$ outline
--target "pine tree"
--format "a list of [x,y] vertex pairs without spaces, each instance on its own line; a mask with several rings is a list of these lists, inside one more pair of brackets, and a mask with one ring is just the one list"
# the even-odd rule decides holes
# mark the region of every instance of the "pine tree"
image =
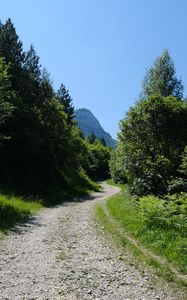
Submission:
[[29,50],[25,53],[25,57],[24,62],[22,69],[22,74],[20,86],[20,94],[21,96],[24,100],[24,102],[34,105],[41,100],[39,96],[40,92],[41,78],[41,66],[39,63],[39,58],[36,53],[34,48],[32,44]]
[[52,81],[50,77],[50,75],[46,68],[43,68],[41,75],[40,92],[41,95],[39,96],[45,101],[49,101],[54,95],[54,91]]
[[14,97],[14,93],[11,91],[11,87],[10,78],[8,75],[8,68],[5,64],[3,59],[1,57],[0,59],[0,140],[1,140],[6,137],[6,135],[3,131],[2,133],[2,126],[9,117],[11,116],[14,109],[14,107],[12,103],[11,103]]
[[28,72],[28,73],[32,79],[37,80],[39,81],[41,74],[41,69],[40,71],[41,65],[39,63],[39,57],[37,55],[33,45],[31,43],[30,49],[25,53],[24,70]]
[[105,139],[102,137],[103,138],[99,138],[99,140],[104,147],[107,147]]
[[69,91],[67,90],[63,84],[61,84],[60,88],[57,92],[57,96],[59,101],[60,101],[61,105],[62,103],[64,107],[64,112],[67,114],[68,118],[68,123],[71,124],[72,124],[72,122],[74,118],[74,108],[72,103],[72,99],[70,95],[69,96]]
[[9,64],[9,73],[11,76],[11,81],[13,89],[18,90],[19,88],[20,76],[22,72],[22,65],[24,61],[24,53],[22,49],[22,42],[20,41],[13,24],[11,20],[12,19],[8,19],[5,24],[0,23],[0,56],[4,58],[6,64]]
[[96,140],[97,138],[94,133],[90,133],[87,137],[86,139],[89,144],[93,144]]

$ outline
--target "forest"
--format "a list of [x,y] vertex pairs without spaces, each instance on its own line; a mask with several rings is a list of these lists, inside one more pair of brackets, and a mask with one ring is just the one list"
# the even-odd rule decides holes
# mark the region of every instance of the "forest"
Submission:
[[1,167],[0,184],[2,188],[35,195],[48,195],[51,189],[68,191],[68,188],[75,189],[75,193],[82,190],[91,189],[95,188],[94,183],[88,178],[87,174],[92,168],[92,173],[99,167],[96,161],[96,157],[102,156],[102,160],[103,164],[102,169],[104,173],[104,161],[108,156],[108,150],[99,139],[90,146],[89,139],[84,139],[74,120],[74,109],[72,99],[68,91],[62,83],[58,91],[54,91],[53,85],[49,74],[45,68],[41,69],[39,58],[36,53],[33,44],[28,51],[23,51],[22,44],[10,19],[6,23],[0,25],[0,86],[1,90],[0,133],[1,144],[0,145],[0,163]]
[[[91,179],[98,179],[108,177],[109,171],[108,163],[110,150],[106,147],[102,140],[90,137],[85,139],[78,128],[74,119],[74,112],[73,101],[68,90],[62,83],[57,91],[55,91],[49,74],[46,68],[42,68],[33,45],[31,45],[28,51],[24,51],[22,43],[11,20],[9,18],[4,24],[0,22],[0,166],[1,170],[0,179],[0,189],[2,194],[2,198],[0,202],[0,217],[3,228],[10,225],[19,218],[20,206],[5,197],[25,197],[31,200],[39,199],[44,205],[52,205],[65,199],[86,193],[93,190],[98,190],[98,185]],[[29,208],[24,205],[24,209],[21,210],[23,215],[27,215]],[[16,207],[12,210],[13,203]],[[18,212],[14,211],[18,208]]]

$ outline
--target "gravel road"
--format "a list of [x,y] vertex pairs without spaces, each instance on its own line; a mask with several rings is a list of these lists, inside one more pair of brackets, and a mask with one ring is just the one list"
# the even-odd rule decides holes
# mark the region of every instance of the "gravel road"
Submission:
[[153,286],[153,278],[151,274],[150,275],[142,272],[127,261],[126,262],[119,260],[120,251],[104,234],[99,226],[95,222],[93,216],[94,206],[120,190],[117,188],[103,184],[103,191],[84,198],[83,200],[64,204],[54,208],[45,209],[32,220],[10,232],[6,238],[0,242],[0,300],[20,300],[24,299],[31,300],[39,299],[44,300],[50,299],[51,300],[63,299],[70,300],[88,300],[92,299],[97,300],[131,300],[180,299],[180,295],[175,296],[171,289],[166,284],[162,285],[155,283]]

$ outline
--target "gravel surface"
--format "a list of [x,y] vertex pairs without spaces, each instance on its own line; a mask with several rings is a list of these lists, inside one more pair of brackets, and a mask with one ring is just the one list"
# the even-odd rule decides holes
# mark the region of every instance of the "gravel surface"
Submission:
[[126,262],[119,260],[120,250],[102,233],[102,229],[94,222],[93,213],[95,204],[104,201],[111,195],[119,191],[118,188],[103,184],[104,192],[95,193],[90,196],[79,201],[64,204],[54,208],[46,209],[32,220],[10,232],[8,236],[0,242],[0,300],[12,300],[21,299],[33,300],[37,299],[46,300],[48,299],[53,300],[59,299],[74,300],[79,299],[84,300],[127,300],[133,299],[137,300],[168,299],[180,299],[180,295],[175,296],[171,289],[166,284],[162,285],[158,284],[153,285],[152,275],[146,274],[137,269],[127,261]]

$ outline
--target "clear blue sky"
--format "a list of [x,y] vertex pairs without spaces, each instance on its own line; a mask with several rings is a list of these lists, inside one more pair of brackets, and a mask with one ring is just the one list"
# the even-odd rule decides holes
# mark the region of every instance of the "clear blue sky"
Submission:
[[183,79],[183,83],[187,88],[187,0],[182,0],[29,0],[0,0],[1,10],[0,18],[3,23],[8,17],[12,19],[25,50],[33,43],[42,65],[46,67],[50,73],[56,90],[62,81],[69,90],[76,108],[89,108],[99,120],[103,127],[115,137],[118,130],[119,120],[123,118],[124,114],[138,97],[142,80],[145,74],[145,70],[150,67],[154,60],[165,48],[169,49],[171,55],[174,60],[178,77]]

